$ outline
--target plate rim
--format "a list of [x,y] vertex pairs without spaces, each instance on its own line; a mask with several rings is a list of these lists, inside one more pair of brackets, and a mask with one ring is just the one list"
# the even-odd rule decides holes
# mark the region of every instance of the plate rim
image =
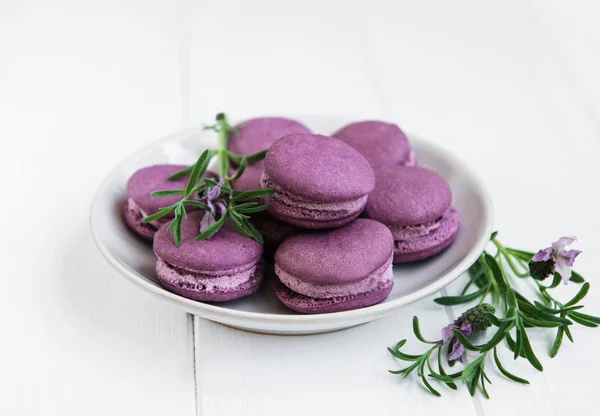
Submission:
[[[450,152],[417,134],[406,133],[410,141],[418,141],[420,146],[427,147],[464,171],[476,185],[477,191],[483,197],[484,231],[480,234],[472,247],[462,260],[455,264],[443,277],[416,291],[391,301],[353,310],[319,314],[275,314],[260,312],[252,312],[226,308],[216,305],[191,300],[171,292],[142,278],[119,262],[112,254],[100,237],[95,220],[100,203],[101,196],[113,181],[115,177],[125,164],[135,162],[136,158],[132,157],[137,153],[148,152],[160,146],[165,142],[178,140],[202,129],[200,125],[191,127],[166,135],[142,147],[122,160],[109,171],[97,189],[91,204],[89,222],[94,243],[104,258],[121,274],[134,284],[164,300],[169,300],[185,310],[206,318],[215,317],[229,320],[250,320],[276,324],[287,323],[296,325],[329,321],[345,321],[382,315],[426,297],[439,291],[454,281],[468,269],[485,249],[492,231],[494,214],[492,201],[489,191],[479,176],[466,164]],[[336,117],[318,116],[322,119],[326,118],[335,119]],[[311,117],[295,117],[300,120]]]

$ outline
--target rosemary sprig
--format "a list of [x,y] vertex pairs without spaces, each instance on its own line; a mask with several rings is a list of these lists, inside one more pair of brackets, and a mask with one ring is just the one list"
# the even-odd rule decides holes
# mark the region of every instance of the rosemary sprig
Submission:
[[[472,396],[478,388],[485,397],[489,399],[486,384],[492,384],[485,370],[490,354],[498,371],[512,381],[529,385],[528,381],[509,372],[499,358],[497,349],[504,343],[513,354],[514,359],[525,358],[536,370],[543,371],[543,366],[531,346],[528,330],[532,328],[556,328],[557,334],[548,352],[552,358],[558,354],[565,335],[573,343],[571,328],[575,323],[587,327],[597,327],[600,323],[600,318],[582,313],[580,303],[589,291],[590,285],[576,271],[571,271],[570,282],[582,284],[581,288],[573,298],[566,302],[558,301],[551,292],[562,280],[560,275],[554,271],[550,285],[544,285],[537,276],[532,276],[531,263],[536,255],[530,252],[505,247],[497,240],[495,232],[490,238],[496,249],[494,256],[485,250],[468,271],[469,279],[459,296],[445,296],[433,300],[438,304],[448,306],[478,301],[478,306],[471,308],[452,324],[442,330],[445,340],[427,341],[421,334],[416,316],[413,320],[413,332],[418,340],[427,344],[436,344],[421,355],[409,355],[400,350],[407,340],[400,341],[394,349],[389,348],[390,353],[401,360],[414,362],[410,366],[391,373],[401,374],[406,378],[414,369],[418,369],[418,375],[426,389],[436,396],[441,394],[428,383],[428,377],[455,389],[455,381],[462,379]],[[452,374],[447,374],[444,370],[443,359],[441,351],[448,344],[448,364],[453,365],[455,361],[461,361],[463,348],[478,354],[463,370]],[[517,291],[514,283],[523,279],[532,282],[539,295],[539,299],[531,301]],[[485,344],[475,346],[468,337],[481,331],[482,322],[496,330]],[[438,372],[433,371],[430,359],[437,356]],[[501,311],[501,317],[497,317],[492,311]],[[427,378],[424,371],[425,365],[429,371]],[[465,326],[465,322],[474,324]]]
[[[225,114],[219,113],[216,117],[216,124],[204,126],[204,130],[213,130],[219,135],[219,148],[214,150],[206,150],[201,154],[196,163],[171,175],[168,179],[173,180],[189,176],[185,189],[175,190],[157,190],[151,194],[155,197],[183,196],[181,200],[144,218],[143,222],[148,223],[163,217],[172,212],[174,217],[167,229],[173,232],[175,244],[179,247],[182,243],[181,232],[183,218],[187,217],[186,208],[191,207],[206,211],[205,218],[210,215],[208,222],[203,220],[200,232],[196,239],[201,240],[209,238],[217,232],[229,218],[237,230],[243,235],[262,243],[262,237],[250,222],[251,214],[262,211],[268,208],[268,204],[260,204],[254,200],[273,194],[275,190],[269,189],[261,189],[249,191],[239,192],[232,189],[231,182],[242,176],[247,165],[252,164],[264,159],[266,150],[246,156],[237,155],[228,150],[229,135],[236,130],[228,122]],[[209,177],[203,177],[207,171],[209,164],[216,155],[217,159],[219,181]],[[232,163],[238,166],[235,174],[231,177],[231,167]]]

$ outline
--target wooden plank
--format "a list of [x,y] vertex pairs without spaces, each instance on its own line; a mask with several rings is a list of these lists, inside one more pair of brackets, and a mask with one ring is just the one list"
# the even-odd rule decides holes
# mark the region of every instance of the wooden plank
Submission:
[[[496,222],[501,238],[506,244],[533,250],[544,247],[562,235],[577,235],[581,241],[579,247],[591,256],[600,248],[593,233],[598,227],[594,198],[582,184],[586,179],[599,176],[595,159],[598,149],[597,114],[589,112],[593,105],[582,101],[582,97],[590,97],[594,87],[577,74],[568,72],[547,35],[552,29],[540,30],[536,10],[524,7],[521,2],[486,3],[470,1],[441,2],[399,4],[397,9],[386,8],[386,13],[381,13],[384,2],[369,3],[362,12],[369,17],[371,38],[378,72],[387,91],[398,91],[394,98],[389,100],[394,114],[406,121],[408,129],[420,132],[459,155],[480,173],[490,187],[496,208]],[[578,345],[566,345],[564,351],[554,361],[547,357],[551,337],[540,332],[533,340],[534,348],[544,363],[546,372],[539,373],[521,360],[511,365],[515,372],[531,381],[531,386],[525,387],[496,377],[491,388],[492,400],[476,399],[480,414],[561,414],[590,408],[593,402],[593,386],[597,384],[598,364],[589,359],[597,334],[594,330],[577,329]],[[593,277],[590,258],[582,255],[577,265],[581,272]],[[591,313],[599,313],[593,302],[599,294],[590,294]],[[555,13],[552,20],[565,24],[560,13]],[[459,288],[455,283],[447,290],[455,294]],[[453,308],[455,317],[462,313],[463,308]],[[584,14],[592,10],[583,8],[575,14]],[[578,397],[575,402],[564,397]],[[566,66],[573,64],[568,57]]]
[[[237,330],[199,319],[196,320],[196,358],[198,383],[201,393],[199,414],[246,415],[304,415],[317,409],[319,413],[389,415],[398,413],[419,415],[430,414],[443,407],[448,414],[476,415],[475,408],[466,390],[455,393],[440,385],[441,398],[435,398],[412,378],[405,380],[386,371],[403,368],[407,364],[394,359],[386,350],[386,346],[392,346],[404,336],[412,339],[411,324],[412,316],[417,313],[426,326],[425,336],[438,337],[440,329],[447,321],[443,308],[434,305],[430,298],[400,310],[392,316],[361,326],[333,333],[308,336],[277,336],[256,334]],[[410,341],[407,351],[421,352],[424,346]]]
[[193,122],[204,122],[215,113],[221,111],[228,112],[237,119],[266,114],[336,114],[361,118],[378,116],[380,106],[372,86],[372,80],[362,56],[362,34],[355,29],[356,14],[343,2],[325,2],[314,0],[298,2],[257,1],[253,2],[238,0],[228,2],[194,3],[191,10],[192,21],[191,66],[191,113]]
[[[225,111],[236,118],[269,114],[341,114],[359,119],[384,116],[385,103],[377,88],[378,81],[368,58],[368,46],[364,41],[364,24],[353,3],[305,2],[296,4],[261,1],[201,4],[193,9],[191,53],[191,91],[192,120],[204,121],[218,111]],[[465,390],[457,395],[448,394],[438,402],[413,381],[401,382],[386,371],[400,367],[386,350],[402,337],[411,335],[412,314],[420,314],[437,333],[448,320],[445,310],[427,300],[406,308],[383,320],[336,333],[299,337],[270,336],[248,333],[197,319],[195,323],[196,341],[196,364],[199,414],[246,415],[305,414],[309,412],[344,414],[391,414],[402,411],[408,414],[431,414],[442,405],[458,414],[475,415],[475,409]]]
[[126,282],[105,262],[92,243],[88,223],[88,210],[96,188],[111,167],[139,147],[171,131],[181,128],[181,107],[176,16],[170,6],[140,1],[106,1],[95,5],[64,1],[48,3],[38,2],[12,3],[11,13],[0,31],[0,134],[3,150],[0,154],[0,173],[3,194],[0,214],[4,221],[0,250],[5,256],[0,304],[4,337],[0,345],[2,376],[7,382],[0,403],[0,414],[13,415],[50,414],[102,414],[191,415],[195,413],[191,324],[184,313],[160,302]]

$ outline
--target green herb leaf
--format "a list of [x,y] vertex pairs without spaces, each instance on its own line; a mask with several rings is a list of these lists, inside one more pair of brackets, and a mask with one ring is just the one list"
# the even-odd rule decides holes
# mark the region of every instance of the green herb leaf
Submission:
[[412,355],[406,354],[400,351],[401,348],[406,344],[407,340],[405,339],[397,343],[394,349],[388,348],[388,351],[397,358],[398,358],[405,361],[413,361],[417,360],[422,356],[418,355]]
[[572,323],[565,318],[554,316],[553,313],[548,312],[544,309],[536,307],[527,302],[524,302],[519,298],[518,302],[521,313],[522,316],[535,319],[536,318],[556,323],[563,325],[569,325]]
[[243,227],[243,226],[239,219],[234,215],[233,211],[230,211],[229,214],[232,221],[236,229],[243,235],[247,237],[252,238],[253,237],[251,233]]
[[217,185],[218,183],[218,181],[212,178],[209,178],[207,177],[203,179],[204,183],[211,187],[213,187]]
[[263,243],[263,239],[261,235],[249,221],[247,217],[241,219],[242,224],[243,224],[245,229],[246,229],[252,234],[252,238],[258,242],[262,244]]
[[558,273],[554,273],[552,284],[548,287],[551,288],[555,288],[561,283],[562,279],[562,278]]
[[151,193],[152,196],[161,198],[162,197],[168,197],[182,195],[184,194],[184,190],[162,190],[158,191],[155,191]]
[[547,306],[537,301],[534,301],[534,304],[537,309],[544,312],[551,314],[558,314],[562,311],[559,309],[554,309]]
[[573,344],[574,340],[570,331],[570,329],[569,327],[565,327],[564,329],[568,339],[569,339]]
[[174,206],[170,206],[170,207],[163,208],[161,209],[157,212],[147,217],[146,217],[141,221],[144,223],[148,223],[156,220],[165,216],[174,210]]
[[245,218],[248,219],[251,217],[246,215],[245,215],[238,212],[234,209],[232,209],[232,214],[237,218],[241,220]]
[[514,353],[523,358],[527,358],[526,357],[522,349],[522,348],[517,349],[517,345],[516,343],[512,338],[510,334],[509,333],[506,337],[506,342],[509,349]]
[[249,164],[253,164],[264,159],[265,159],[268,150],[266,149],[246,156],[248,163]]
[[239,208],[239,206],[235,207],[237,212],[246,213],[254,213],[263,211],[269,208],[269,204],[265,204],[261,205],[258,205],[254,207],[246,208]]
[[182,216],[176,216],[168,228],[168,230],[173,230],[174,232],[174,240],[176,247],[180,247],[182,243],[181,228]]
[[413,323],[412,321],[413,327],[413,331],[417,339],[424,343],[431,344],[435,344],[439,341],[427,341],[422,335],[420,329],[418,318],[417,316],[413,316]]
[[513,355],[513,359],[516,360],[519,356],[523,356],[525,359],[523,352],[523,339],[521,335],[520,331],[516,330],[516,338],[514,346]]
[[251,200],[269,196],[275,193],[275,189],[263,189],[259,190],[255,190],[242,192],[232,197],[232,201],[240,201]]
[[243,157],[237,170],[235,175],[232,179],[232,180],[236,180],[240,178],[244,172],[247,166],[248,162],[246,157]]
[[482,348],[479,346],[477,346],[471,343],[458,329],[454,329],[454,335],[458,340],[466,349],[474,351],[478,351]]
[[497,350],[498,349],[494,348],[494,359],[497,367],[502,374],[509,379],[519,383],[525,384],[529,384],[529,381],[527,380],[514,375],[505,369],[501,363],[497,354]]
[[428,390],[433,394],[438,397],[442,396],[441,395],[439,392],[432,387],[424,376],[421,376],[423,383]]
[[505,289],[509,286],[502,270],[496,259],[489,254],[485,252],[485,260],[493,275],[494,279],[501,288]]
[[191,195],[192,191],[198,180],[205,172],[208,165],[210,152],[209,150],[205,150],[201,155],[191,171],[189,180],[186,186],[184,195],[186,199]]
[[535,254],[531,252],[509,248],[505,249],[511,254],[516,257],[526,262],[528,262],[533,258]]
[[584,319],[578,316],[573,313],[569,314],[570,318],[575,322],[579,324],[587,327],[594,328],[599,327],[597,326],[599,325],[594,322]]
[[557,334],[550,351],[550,357],[553,358],[557,355],[561,345],[565,331],[563,327],[559,327],[557,331]]
[[446,296],[434,299],[434,302],[438,303],[438,304],[446,306],[457,305],[469,302],[476,299],[480,296],[485,293],[487,288],[484,287],[468,295],[458,296]]
[[506,294],[506,302],[509,308],[517,308],[517,302],[515,292],[512,288],[508,288]]
[[581,275],[576,272],[572,270],[572,274],[570,280],[571,281],[575,283],[584,283],[585,281],[585,280]]
[[581,319],[595,323],[600,325],[600,318],[595,316],[590,315],[578,312],[571,312],[570,311],[569,316],[573,316],[574,315]]
[[543,367],[542,365],[536,356],[532,348],[526,331],[524,328],[518,329],[523,340],[523,352],[528,361],[530,362],[533,367],[540,371],[543,371]]
[[514,323],[512,322],[505,322],[501,324],[498,330],[490,340],[486,344],[481,347],[480,351],[483,352],[491,350],[493,348],[505,338],[509,330],[513,327]]
[[207,229],[204,232],[197,236],[196,241],[200,241],[204,239],[209,238],[217,232],[223,225],[227,217],[228,211],[226,211],[217,222]]
[[246,202],[248,203],[244,203],[237,205],[234,206],[235,210],[238,210],[239,212],[239,209],[253,207],[258,205],[258,202]]
[[206,211],[210,211],[210,208],[206,205],[197,201],[193,200],[186,200],[182,202],[186,205],[195,206],[193,207],[199,208]]
[[[440,346],[438,349],[438,370],[441,376],[447,376],[450,380],[454,379],[450,376],[448,376],[443,367],[442,358],[442,349]],[[453,382],[446,382],[446,383],[451,389],[456,390],[457,390],[457,385]]]
[[194,165],[192,165],[185,168],[170,175],[167,179],[171,181],[179,179],[189,175],[192,172]]
[[576,304],[586,296],[589,290],[590,286],[590,284],[586,282],[583,285],[577,294],[568,302],[564,305],[564,306],[568,307]]
[[481,363],[482,363],[486,356],[485,354],[482,354],[465,368],[462,373],[462,379],[468,382],[472,381],[479,376],[479,372]]
[[484,313],[484,315],[494,326],[499,327],[501,326],[501,322],[494,314],[488,313]]
[[531,327],[550,328],[563,326],[564,324],[559,322],[549,321],[540,320],[523,315],[522,317],[523,321],[530,325]]

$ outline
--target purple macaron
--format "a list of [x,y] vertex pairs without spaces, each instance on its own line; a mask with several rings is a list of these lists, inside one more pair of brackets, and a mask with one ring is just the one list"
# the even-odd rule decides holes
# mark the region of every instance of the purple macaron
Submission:
[[289,134],[296,133],[311,134],[310,130],[302,124],[294,120],[280,117],[265,117],[261,118],[255,118],[247,120],[235,126],[236,131],[230,134],[229,141],[229,150],[240,155],[248,155],[268,148],[277,140],[283,136]]
[[251,221],[264,240],[264,246],[265,258],[272,258],[276,250],[281,243],[288,238],[292,237],[299,234],[304,230],[291,224],[282,221],[265,211],[261,211],[252,215]]
[[375,304],[386,298],[393,288],[392,260],[394,251],[393,238],[389,229],[381,223],[367,219],[358,219],[345,226],[334,230],[308,233],[289,238],[280,245],[275,254],[275,272],[278,278],[275,284],[276,295],[288,308],[303,313],[328,313],[361,308]]
[[411,150],[408,139],[405,133],[395,124],[379,121],[362,121],[349,124],[336,132],[331,136],[341,140],[348,144],[360,152],[369,162],[374,169],[386,166],[414,166],[418,164],[415,153]]
[[[260,118],[249,119],[237,125],[234,133],[230,134],[229,141],[229,150],[240,155],[247,155],[267,149],[278,139],[288,134],[295,133],[299,133],[310,134],[310,130],[302,124],[294,120],[278,117],[264,117]],[[243,191],[260,189],[260,179],[264,170],[264,162],[260,161],[256,163],[248,166],[242,176],[232,184],[234,189]]]
[[275,189],[276,193],[265,200],[270,204],[269,212],[283,221],[304,228],[320,229],[338,227],[348,223],[357,217],[365,207],[368,195],[375,188],[375,179],[373,170],[366,159],[356,150],[342,141],[322,135],[302,134],[290,134],[276,141],[269,150],[265,159],[265,171],[261,179],[261,187]]
[[153,249],[158,259],[156,265],[156,274],[161,284],[170,291],[190,299],[201,301],[212,301],[216,302],[237,299],[255,292],[259,287],[263,279],[264,268],[261,260],[263,246],[250,238],[243,236],[228,221],[212,238],[196,241],[199,232],[200,222],[206,211],[197,211],[189,214],[182,222],[182,243],[180,247],[176,246],[173,240],[173,232],[168,230],[166,224],[159,229],[154,238]]
[[127,224],[133,231],[148,241],[152,241],[157,230],[165,223],[171,220],[174,214],[170,214],[150,223],[143,223],[142,220],[147,216],[153,214],[162,208],[172,205],[181,199],[181,196],[176,196],[160,198],[154,197],[150,193],[159,190],[167,190],[184,189],[188,180],[187,176],[177,180],[169,181],[168,176],[187,167],[183,165],[172,165],[164,164],[145,167],[135,172],[130,178],[127,184],[127,188],[128,198],[125,203],[123,212]]
[[376,170],[377,187],[370,195],[365,213],[367,217],[378,221],[389,227],[394,238],[394,264],[422,260],[437,254],[450,245],[458,235],[460,223],[459,213],[451,206],[452,196],[450,186],[440,175],[424,168],[394,166]]

